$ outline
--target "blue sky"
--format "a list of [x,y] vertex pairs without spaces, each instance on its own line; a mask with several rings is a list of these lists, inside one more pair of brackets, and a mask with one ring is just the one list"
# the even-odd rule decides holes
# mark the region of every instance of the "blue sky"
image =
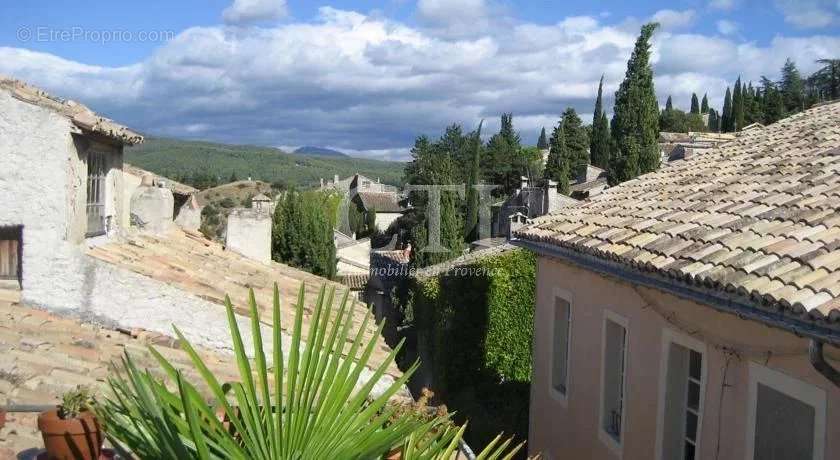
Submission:
[[448,123],[459,122],[470,128],[486,117],[492,130],[501,111],[513,111],[515,124],[526,141],[533,141],[541,126],[551,127],[566,106],[575,107],[585,118],[591,114],[595,88],[602,72],[606,77],[608,103],[620,80],[638,28],[644,21],[657,20],[663,25],[654,40],[654,67],[660,104],[671,93],[677,106],[687,107],[691,92],[708,92],[713,105],[719,104],[726,86],[740,74],[746,79],[775,78],[786,56],[796,60],[805,75],[815,69],[814,59],[837,56],[840,45],[840,0],[726,0],[559,2],[470,0],[312,1],[282,0],[197,0],[126,2],[80,0],[72,2],[0,2],[0,72],[35,83],[61,96],[77,99],[113,118],[151,134],[290,147],[307,144],[331,146],[363,156],[403,159],[416,134],[438,135]]

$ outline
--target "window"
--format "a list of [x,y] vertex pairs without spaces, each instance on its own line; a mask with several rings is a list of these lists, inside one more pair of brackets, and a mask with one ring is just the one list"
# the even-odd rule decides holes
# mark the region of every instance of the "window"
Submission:
[[627,352],[627,321],[609,311],[605,311],[602,346],[603,350],[602,368],[601,421],[601,432],[607,436],[602,436],[612,448],[619,448],[622,440],[624,414],[625,379]]
[[0,227],[0,280],[15,280],[20,281],[21,275],[22,235],[22,227],[18,226],[11,226],[9,227]]
[[660,384],[661,399],[658,431],[661,449],[659,459],[664,460],[693,460],[700,457],[697,451],[703,408],[703,398],[705,390],[705,368],[704,355],[705,347],[703,343],[689,337],[680,335],[666,328],[663,334],[663,362]]
[[765,367],[754,363],[750,363],[750,376],[747,444],[747,459],[802,459],[823,460],[824,455],[826,395],[824,390]]
[[567,394],[569,361],[570,331],[571,307],[568,301],[560,297],[555,297],[555,304],[553,324],[553,329],[552,370],[551,381],[552,389],[564,398]]
[[89,152],[87,164],[87,199],[86,203],[87,225],[86,236],[95,236],[105,234],[105,212],[106,162],[106,155],[100,152]]

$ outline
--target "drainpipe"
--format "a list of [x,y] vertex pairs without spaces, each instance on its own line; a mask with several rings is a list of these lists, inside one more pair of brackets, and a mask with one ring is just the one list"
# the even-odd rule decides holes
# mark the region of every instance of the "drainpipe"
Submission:
[[825,359],[823,353],[823,342],[811,338],[809,348],[809,360],[813,367],[835,385],[835,386],[840,387],[840,372],[829,364]]

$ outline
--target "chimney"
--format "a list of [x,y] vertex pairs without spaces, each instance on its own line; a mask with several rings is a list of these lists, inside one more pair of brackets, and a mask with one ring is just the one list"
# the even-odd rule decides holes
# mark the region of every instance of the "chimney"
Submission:
[[545,204],[544,208],[547,214],[556,210],[559,206],[559,200],[557,187],[558,183],[555,181],[548,179],[546,187],[545,200]]
[[131,225],[145,231],[156,233],[164,233],[170,229],[174,219],[174,198],[172,192],[167,188],[155,186],[153,176],[148,174],[142,177],[141,183],[133,193],[130,202],[130,215]]
[[523,190],[529,187],[529,181],[528,177],[524,176],[521,176],[520,178],[521,184],[520,189]]
[[225,249],[229,250],[254,260],[267,264],[271,263],[271,228],[272,220],[270,214],[253,209],[243,208],[237,208],[232,210],[228,216],[225,238]]
[[324,188],[324,179],[322,178],[320,178],[320,188]]
[[339,176],[340,175],[336,174],[334,176],[334,184],[336,184],[337,185],[339,181]]

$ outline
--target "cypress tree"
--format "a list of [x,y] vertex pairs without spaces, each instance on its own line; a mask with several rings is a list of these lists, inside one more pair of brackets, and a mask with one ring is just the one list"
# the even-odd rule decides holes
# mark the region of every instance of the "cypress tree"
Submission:
[[666,102],[665,110],[670,112],[671,111],[673,110],[672,98],[671,95],[669,95]]
[[782,78],[780,84],[780,89],[786,114],[791,114],[796,113],[805,109],[805,92],[804,83],[798,70],[794,62],[789,57],[781,69]]
[[549,145],[547,137],[545,128],[543,127],[540,134],[537,144],[537,148],[541,150],[549,148]]
[[557,188],[558,192],[565,194],[569,193],[570,182],[569,179],[570,173],[569,154],[566,145],[566,136],[564,132],[564,124],[562,119],[554,129],[550,141],[550,150],[544,172],[544,179],[558,182]]
[[692,93],[690,111],[691,114],[700,114],[700,107],[696,93]]
[[708,100],[707,94],[704,94],[701,104],[701,114],[705,114],[709,113],[709,109]]
[[631,57],[628,62],[626,75],[615,96],[615,107],[611,127],[613,142],[613,151],[610,168],[611,182],[618,183],[631,179],[641,174],[655,170],[659,166],[660,152],[658,144],[659,130],[658,125],[659,111],[654,88],[653,75],[649,60],[650,56],[650,38],[658,26],[656,22],[643,25]]
[[744,91],[744,87],[742,86],[740,76],[739,76],[736,82],[732,100],[732,131],[739,131],[744,127],[745,115],[744,99],[743,95]]
[[[478,184],[480,173],[480,162],[481,140],[480,135],[483,123],[482,119],[472,141],[472,147],[473,151],[468,186],[466,192],[467,208],[464,231],[465,235],[465,241],[470,242],[478,239],[479,227],[479,193],[473,186]],[[543,127],[541,139],[545,136],[545,131]]]
[[598,167],[606,170],[609,166],[610,146],[610,141],[609,126],[606,115],[603,109],[602,93],[603,85],[603,75],[599,84],[598,93],[596,100],[592,128],[592,133],[590,143],[590,154],[592,164]]
[[589,138],[586,129],[574,108],[570,107],[563,112],[563,130],[565,137],[565,145],[569,161],[569,180],[573,181],[582,174],[585,173],[589,160],[589,155],[588,151],[589,143]]
[[725,133],[726,132],[732,132],[733,130],[731,127],[733,122],[732,115],[733,115],[731,93],[729,87],[727,87],[725,95],[723,107],[721,116],[720,131]]

